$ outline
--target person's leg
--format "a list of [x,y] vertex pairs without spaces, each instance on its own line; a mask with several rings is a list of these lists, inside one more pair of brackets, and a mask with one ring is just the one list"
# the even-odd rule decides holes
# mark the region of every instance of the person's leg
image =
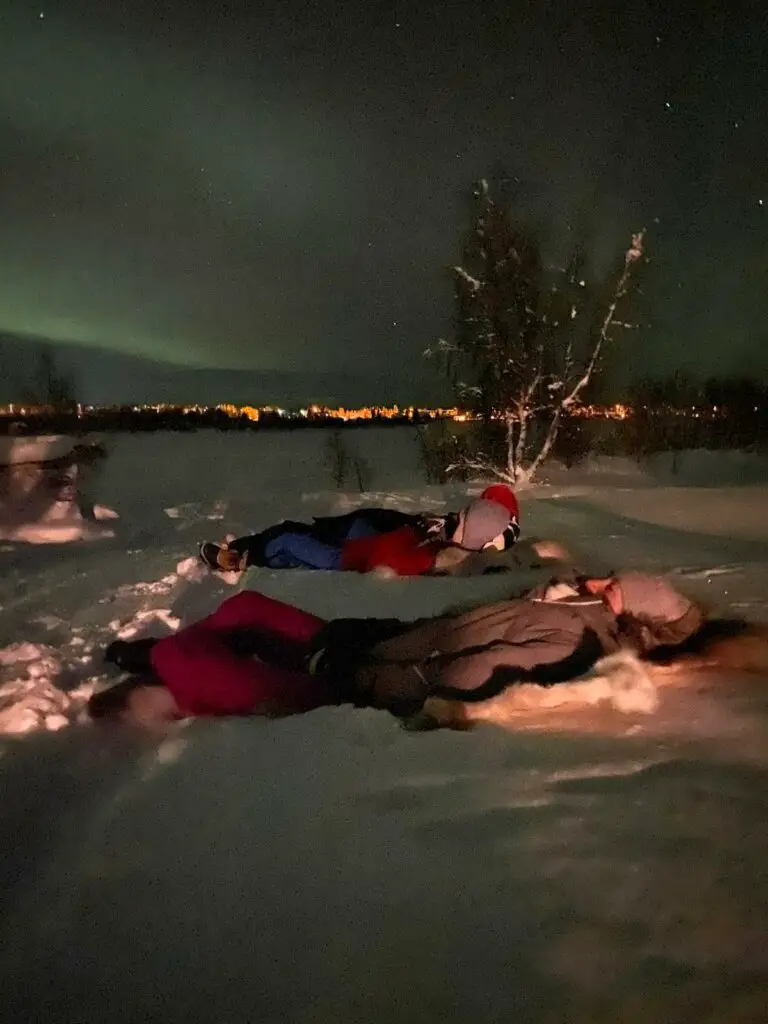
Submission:
[[286,532],[268,543],[264,550],[264,561],[267,566],[278,569],[290,569],[299,568],[330,571],[338,571],[341,567],[341,548],[324,543],[305,533]]
[[303,645],[309,644],[317,632],[326,624],[323,619],[293,606],[254,591],[245,590],[224,601],[212,614],[196,623],[191,628],[224,633],[252,631],[267,634]]
[[245,557],[245,566],[268,566],[267,546],[286,533],[305,534],[312,534],[312,527],[308,524],[295,521],[286,520],[255,534],[242,536],[232,541],[227,545],[227,549]]
[[295,713],[338,702],[336,695],[324,680],[313,678],[309,674],[239,656],[232,651],[225,634],[198,623],[176,634],[158,641],[151,651],[152,666],[157,676],[170,690],[183,713],[197,715],[229,715],[261,713]]
[[267,546],[272,544],[288,530],[298,534],[312,533],[312,526],[298,522],[287,521],[274,525],[259,533],[241,536],[223,544],[205,541],[198,546],[199,557],[208,568],[216,572],[241,572],[252,566],[284,568],[280,565],[274,566],[267,552]]
[[[269,662],[285,666],[302,667],[308,654],[312,639],[325,624],[324,620],[285,603],[265,596],[254,591],[243,591],[224,601],[209,617],[180,630],[175,637],[182,637],[193,630],[217,634],[233,655],[242,657],[255,655]],[[114,641],[105,650],[105,659],[116,664],[123,671],[138,673],[150,670],[151,664],[151,653],[158,641],[153,637],[135,641]]]

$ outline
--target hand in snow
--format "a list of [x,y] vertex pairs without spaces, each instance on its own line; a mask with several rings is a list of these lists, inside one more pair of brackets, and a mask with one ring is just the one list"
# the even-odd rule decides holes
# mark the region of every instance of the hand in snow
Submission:
[[389,579],[398,578],[398,574],[391,566],[382,565],[376,567],[371,571],[371,575],[379,579]]

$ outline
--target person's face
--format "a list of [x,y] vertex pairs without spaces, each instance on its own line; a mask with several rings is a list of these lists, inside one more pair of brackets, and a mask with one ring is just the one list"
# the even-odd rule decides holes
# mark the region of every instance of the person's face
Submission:
[[129,695],[125,710],[121,714],[122,721],[129,725],[149,730],[162,730],[171,722],[179,718],[179,710],[174,698],[166,687],[157,685],[143,685],[135,688]]
[[464,536],[465,522],[465,512],[462,510],[458,515],[458,522],[450,539],[452,543],[458,546],[462,546]]
[[[466,510],[462,510],[458,516],[458,522],[451,538],[451,542],[459,547],[463,547],[464,536],[465,532]],[[504,537],[502,533],[498,536],[484,545],[482,550],[486,550],[490,548],[494,548],[500,551],[504,551]]]
[[613,577],[607,578],[591,578],[585,581],[585,586],[589,593],[600,596],[616,616],[621,615],[624,610],[623,596],[617,579]]

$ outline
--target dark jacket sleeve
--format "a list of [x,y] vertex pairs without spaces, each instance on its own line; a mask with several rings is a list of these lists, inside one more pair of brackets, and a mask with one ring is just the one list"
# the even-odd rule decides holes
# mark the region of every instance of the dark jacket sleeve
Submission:
[[351,532],[361,525],[376,533],[387,533],[407,525],[413,526],[418,521],[418,517],[393,509],[365,507],[340,516],[314,517],[313,532],[317,539],[327,543],[340,546],[349,537]]
[[483,649],[465,652],[441,664],[439,659],[425,667],[431,694],[448,698],[476,701],[488,699],[513,684],[526,682],[549,686],[575,678],[589,670],[604,652],[598,636],[586,627],[577,638],[565,633],[534,638],[517,643],[497,642]]

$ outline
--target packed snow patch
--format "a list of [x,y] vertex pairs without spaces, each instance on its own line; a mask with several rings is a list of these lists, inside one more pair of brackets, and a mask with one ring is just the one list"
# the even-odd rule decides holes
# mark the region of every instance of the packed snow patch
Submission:
[[73,649],[69,655],[48,645],[28,642],[17,643],[0,650],[0,735],[19,735],[40,731],[56,731],[68,725],[77,718],[91,694],[104,683],[105,677],[88,671],[88,678],[66,690],[58,684],[65,674],[91,666],[90,645],[81,637],[73,635],[68,646]]
[[111,622],[110,626],[114,631],[118,639],[125,640],[136,637],[158,622],[170,632],[176,632],[181,624],[178,616],[173,615],[169,609],[155,608],[137,612],[128,622],[123,624],[118,620]]
[[22,734],[41,728],[56,730],[68,724],[68,719],[65,713],[69,705],[69,697],[52,682],[61,672],[61,659],[52,648],[27,642],[11,645],[0,651],[0,668],[2,672],[0,687],[0,733],[13,734]]
[[111,537],[115,534],[103,523],[120,517],[110,506],[87,502],[81,495],[84,481],[82,460],[76,452],[73,438],[62,436],[44,437],[0,437],[0,538],[17,543],[34,544],[60,544]]
[[0,435],[0,466],[8,466],[55,461],[66,457],[71,454],[74,447],[74,438],[65,435],[16,436],[12,435]]
[[227,502],[222,500],[216,500],[207,511],[204,505],[194,502],[184,503],[177,506],[172,506],[162,509],[169,519],[187,522],[197,522],[202,520],[213,521],[219,521],[223,520],[227,511]]
[[103,521],[119,519],[120,517],[117,511],[107,506],[98,503],[93,506],[92,512],[93,518],[97,521]]
[[548,687],[526,684],[511,687],[496,697],[480,703],[467,705],[468,715],[472,721],[511,724],[529,712],[558,710],[569,707],[590,707],[606,702],[615,710],[624,714],[653,714],[660,706],[657,686],[648,669],[631,651],[621,651],[600,660],[588,675],[571,683],[562,683]]
[[51,545],[72,543],[78,541],[91,541],[111,538],[115,536],[114,531],[84,519],[73,512],[72,521],[26,523],[4,529],[2,533],[2,539],[12,542],[36,545]]
[[[634,663],[619,660],[570,685],[510,690],[498,712],[502,727],[408,735],[386,713],[338,707],[282,720],[247,719],[195,722],[151,740],[104,729],[73,728],[0,744],[5,836],[0,848],[5,880],[0,976],[4,1020],[103,1022],[115,1018],[186,1024],[204,1007],[208,1019],[313,1021],[539,1021],[547,1024],[687,1020],[765,1024],[768,699],[763,680],[650,670],[655,694]],[[14,685],[17,709],[0,702],[0,728],[37,732],[77,718],[90,691],[107,680],[90,657],[131,623],[154,633],[210,613],[229,592],[216,575],[196,583],[195,543],[209,532],[212,497],[226,494],[230,510],[220,528],[240,533],[309,512],[324,515],[376,499],[328,491],[323,431],[222,435],[202,431],[189,435],[121,436],[104,468],[104,501],[133,511],[122,520],[123,544],[61,550],[1,549],[0,598],[0,685]],[[722,495],[676,486],[660,526],[645,517],[655,511],[652,481],[584,474],[565,474],[562,499],[546,487],[523,494],[523,536],[557,537],[585,568],[633,567],[674,574],[720,615],[749,606],[752,617],[767,618],[768,547],[746,532],[745,500],[755,510],[758,498],[729,487]],[[421,580],[390,584],[346,574],[253,571],[239,582],[324,616],[370,615],[415,618],[510,595],[523,576]],[[376,469],[378,493],[407,509],[459,507],[471,488],[430,489],[420,484],[412,431],[369,429],[354,438]],[[133,581],[168,579],[174,568],[178,583],[152,590]],[[190,517],[172,522],[160,510],[185,504]],[[622,506],[611,512],[600,496],[614,489]]]
[[210,573],[201,562],[199,558],[195,556],[191,556],[178,563],[175,570],[178,577],[185,579],[191,582],[202,582]]
[[[175,588],[179,581],[178,577],[174,572],[157,580],[151,581],[140,581],[136,583],[123,585],[118,588],[114,596],[118,599],[136,595],[142,595],[163,596],[168,594]],[[115,599],[111,596],[103,599],[104,602]]]

